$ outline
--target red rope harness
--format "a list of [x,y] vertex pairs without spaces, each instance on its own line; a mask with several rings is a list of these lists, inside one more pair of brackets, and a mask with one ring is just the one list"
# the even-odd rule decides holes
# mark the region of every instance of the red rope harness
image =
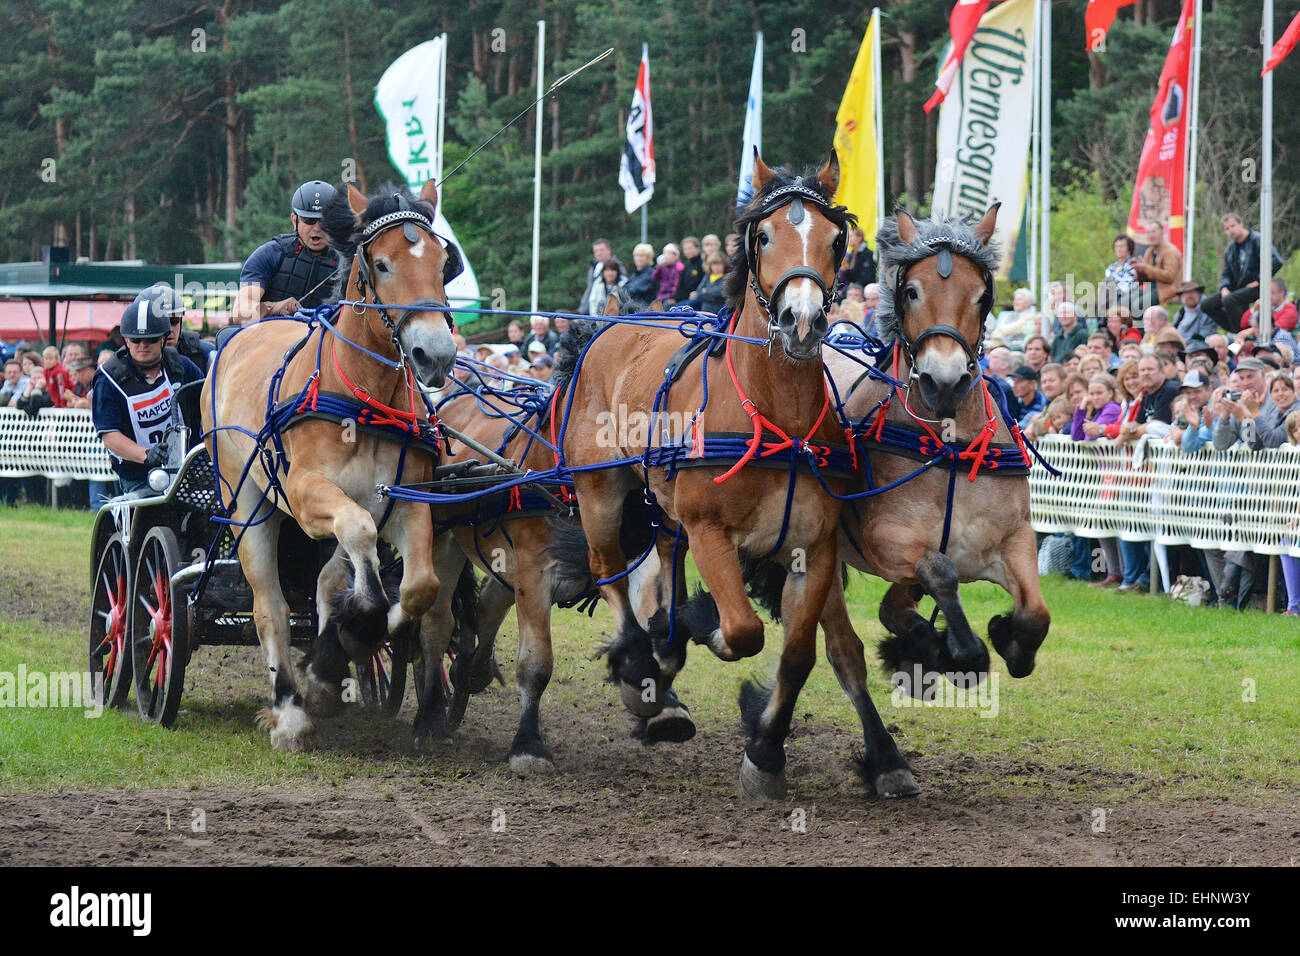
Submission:
[[[727,339],[726,360],[729,373],[741,402],[753,424],[753,434],[747,443],[747,451],[727,472],[713,479],[714,483],[722,484],[756,457],[766,457],[788,448],[798,445],[819,451],[822,446],[810,446],[811,439],[816,433],[824,420],[830,405],[829,387],[823,377],[824,404],[818,417],[805,439],[793,439],[759,411],[743,389],[734,368],[731,351],[733,339]],[[782,441],[776,442],[762,442],[762,435],[764,428],[778,435]],[[730,332],[734,334],[739,316],[739,312],[733,314]]]
[[[971,461],[971,468],[966,480],[975,482],[981,468],[995,469],[999,467],[996,460],[990,458],[989,446],[997,431],[997,418],[987,383],[981,375],[980,383],[984,399],[986,423],[966,447],[955,455],[957,461]],[[927,434],[922,440],[922,451],[931,448],[936,454],[947,444],[930,426],[928,422],[918,416],[904,402],[904,407]],[[879,442],[882,438],[885,416],[894,390],[891,386],[890,394],[877,410],[876,417],[864,437]],[[1025,461],[1027,468],[1031,468],[1033,462],[1018,424],[1013,422],[1009,430]],[[899,353],[899,344],[896,340],[894,353],[893,372],[894,378],[898,379]]]
[[[408,391],[411,407],[407,412],[387,405],[374,399],[368,392],[354,384],[343,371],[337,358],[336,341],[331,340],[331,356],[336,373],[358,401],[372,411],[362,424],[399,427],[417,435],[419,431],[419,420],[415,410],[414,393],[415,388],[409,367],[406,371]],[[311,396],[314,400],[317,384],[314,380],[311,386]],[[431,413],[430,420],[436,422]]]

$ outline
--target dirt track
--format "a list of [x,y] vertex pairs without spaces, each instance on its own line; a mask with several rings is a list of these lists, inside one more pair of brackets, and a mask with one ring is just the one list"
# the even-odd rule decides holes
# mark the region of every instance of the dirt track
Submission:
[[[426,756],[411,752],[407,721],[386,722],[358,712],[322,724],[317,743],[322,750],[353,752],[359,763],[378,761],[397,770],[353,779],[340,787],[72,792],[0,796],[0,864],[663,864],[1251,864],[1287,865],[1300,856],[1300,825],[1294,813],[1207,801],[1169,806],[1152,797],[1106,807],[1105,831],[1093,832],[1096,787],[1134,784],[1133,777],[1106,779],[1084,766],[1055,778],[1042,767],[1011,763],[994,769],[967,758],[936,758],[905,749],[924,791],[920,797],[900,802],[869,797],[850,757],[856,742],[850,733],[815,720],[801,721],[789,743],[791,798],[779,807],[752,807],[739,796],[735,778],[742,739],[737,727],[706,727],[689,743],[647,748],[630,738],[631,723],[606,687],[603,706],[554,708],[545,723],[559,771],[548,778],[519,779],[503,763],[514,725],[514,693],[498,688],[474,701],[465,729]],[[992,781],[1031,776],[1059,797],[999,796]],[[240,659],[220,662],[224,678],[256,670],[255,657],[236,651]],[[210,660],[195,671],[195,680],[213,680]],[[192,831],[196,809],[203,812],[204,832]]]
[[[556,774],[523,780],[510,772],[504,758],[518,718],[515,691],[496,687],[474,700],[459,735],[424,754],[414,754],[408,737],[413,697],[395,722],[358,711],[321,723],[316,743],[323,752],[351,754],[363,772],[340,786],[55,792],[0,795],[0,864],[664,864],[1079,864],[1086,865],[1293,864],[1300,855],[1300,818],[1291,810],[1240,806],[1225,799],[1162,803],[1157,783],[1085,766],[1056,769],[1010,761],[995,765],[954,754],[918,754],[901,732],[897,737],[923,789],[921,796],[899,803],[869,796],[851,757],[861,740],[849,728],[799,713],[788,747],[790,798],[778,807],[753,807],[739,795],[736,778],[743,737],[737,725],[701,721],[700,734],[685,744],[645,747],[631,737],[632,724],[610,688],[593,680],[576,695],[549,692],[542,727],[556,758]],[[187,673],[187,699],[196,689],[250,715],[261,704],[265,681],[257,648],[200,648]],[[10,616],[51,619],[49,603],[29,598],[50,583],[22,573],[0,584],[0,601]],[[57,606],[66,621],[85,619],[85,598]],[[1100,803],[1097,793],[1140,793],[1136,799]],[[509,673],[510,636],[498,646],[504,670]],[[1105,811],[1104,831],[1093,832],[1098,810]],[[203,833],[191,828],[201,810]]]

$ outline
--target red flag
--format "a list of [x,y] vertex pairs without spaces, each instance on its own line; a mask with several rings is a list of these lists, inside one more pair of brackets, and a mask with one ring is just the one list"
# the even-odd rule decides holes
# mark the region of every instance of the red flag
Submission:
[[1159,81],[1158,91],[1150,112],[1150,125],[1141,154],[1128,225],[1129,236],[1141,237],[1149,221],[1161,222],[1169,241],[1181,251],[1184,247],[1186,156],[1190,91],[1190,73],[1195,0],[1185,1]]
[[1261,77],[1272,70],[1284,60],[1292,51],[1300,38],[1300,13],[1297,13],[1282,36],[1276,43],[1264,68],[1261,72]]
[[1102,45],[1107,32],[1114,20],[1119,9],[1137,2],[1137,0],[1089,0],[1085,15],[1086,31],[1086,50],[1090,52]]
[[980,20],[990,4],[991,0],[958,0],[950,15],[951,50],[936,82],[936,91],[923,107],[927,113],[944,100],[956,75],[963,56],[978,26]]

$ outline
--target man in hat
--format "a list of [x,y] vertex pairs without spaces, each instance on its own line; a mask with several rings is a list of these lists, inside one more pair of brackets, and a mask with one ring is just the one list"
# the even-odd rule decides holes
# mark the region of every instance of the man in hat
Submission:
[[275,237],[257,248],[244,262],[240,276],[240,287],[233,313],[234,321],[244,324],[269,316],[292,316],[299,308],[314,309],[331,297],[334,277],[339,264],[338,254],[330,249],[321,221],[323,208],[335,197],[335,189],[323,181],[315,180],[301,184],[291,198],[291,222],[293,231]]
[[1212,394],[1211,382],[1199,368],[1192,368],[1183,380],[1173,407],[1175,418],[1170,434],[1171,440],[1180,445],[1184,452],[1189,453],[1198,451],[1212,440],[1213,417],[1209,413],[1208,405]]
[[[1260,430],[1261,420],[1273,418],[1272,405],[1266,390],[1265,374],[1268,368],[1263,361],[1254,357],[1238,359],[1236,368],[1230,377],[1228,386],[1216,396],[1214,408],[1216,418],[1213,428],[1213,445],[1216,450],[1223,450],[1242,440],[1253,450],[1260,450],[1265,444]],[[1235,394],[1239,394],[1238,398],[1231,398]]]
[[1179,286],[1178,295],[1181,304],[1172,320],[1172,324],[1185,340],[1204,339],[1218,331],[1217,323],[1202,310],[1204,285],[1193,281],[1186,281]]
[[1151,221],[1146,224],[1145,237],[1147,247],[1141,260],[1133,265],[1138,278],[1143,282],[1142,292],[1144,301],[1158,304],[1169,303],[1179,295],[1179,281],[1182,274],[1182,255],[1176,247],[1164,241],[1164,230],[1162,224],[1156,221]]
[[82,356],[72,358],[67,365],[67,369],[71,375],[73,380],[72,387],[64,390],[65,407],[74,408],[90,408],[91,404],[90,395],[91,387],[96,371],[96,365],[89,359]]
[[1048,400],[1038,387],[1040,377],[1038,372],[1029,365],[1021,365],[1011,373],[1012,391],[1019,404],[1017,420],[1021,428],[1025,428],[1031,418],[1046,409]]

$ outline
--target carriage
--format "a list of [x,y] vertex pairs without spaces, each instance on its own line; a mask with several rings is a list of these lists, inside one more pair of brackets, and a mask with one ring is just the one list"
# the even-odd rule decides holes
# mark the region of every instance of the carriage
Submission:
[[[150,473],[151,491],[111,499],[96,513],[90,555],[92,606],[89,637],[90,674],[102,683],[102,702],[107,706],[124,706],[133,684],[140,717],[170,727],[178,716],[187,665],[199,645],[258,645],[252,618],[252,592],[235,554],[235,528],[211,519],[220,513],[214,470],[205,446],[188,442],[198,427],[193,404],[201,382],[178,389],[177,406],[187,411],[175,415],[166,439],[170,446],[169,464]],[[317,634],[316,584],[320,569],[333,552],[334,542],[311,540],[292,522],[283,523],[279,541],[281,581],[289,605],[293,644],[305,648]],[[418,642],[386,641],[364,667],[356,667],[348,695],[391,716],[402,707],[408,662],[421,670]],[[386,586],[400,577],[400,558],[389,553],[382,570]]]

